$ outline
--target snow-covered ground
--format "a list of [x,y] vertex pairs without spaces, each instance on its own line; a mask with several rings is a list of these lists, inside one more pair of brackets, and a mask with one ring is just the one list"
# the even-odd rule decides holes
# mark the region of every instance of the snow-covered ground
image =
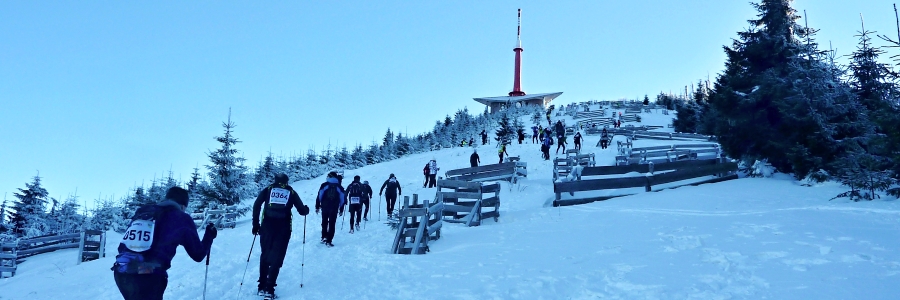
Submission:
[[[305,222],[307,244],[303,244],[304,218],[295,215],[292,240],[276,291],[282,299],[770,299],[896,299],[900,292],[900,203],[893,198],[857,203],[845,199],[828,200],[846,189],[833,182],[805,188],[784,174],[769,178],[749,178],[634,195],[583,205],[556,208],[549,205],[553,200],[551,164],[541,159],[537,144],[512,145],[507,152],[528,162],[529,177],[512,188],[502,182],[500,222],[485,220],[480,228],[446,223],[440,240],[430,243],[431,252],[425,255],[395,255],[389,253],[394,231],[378,219],[379,201],[373,202],[372,217],[364,229],[351,235],[339,223],[334,249],[319,245],[320,217],[312,213]],[[0,299],[120,299],[110,270],[116,251],[101,260],[76,265],[76,251],[65,250],[26,259],[15,278],[0,279]],[[253,250],[242,293],[238,293],[253,238],[246,218],[235,229],[221,230],[211,250],[206,299],[255,299],[259,247]],[[453,148],[411,156],[346,172],[347,178],[357,174],[377,188],[393,172],[401,181],[404,195],[418,194],[421,199],[433,199],[435,190],[423,188],[422,167],[434,157],[443,171],[467,166],[471,148]],[[205,264],[194,262],[181,252],[173,262],[165,299],[202,299]],[[596,136],[587,136],[583,151],[597,153],[598,165],[612,165],[615,147],[599,150]],[[314,204],[313,194],[323,178],[292,183],[308,205]],[[672,115],[643,114],[645,125],[667,125]],[[498,159],[493,145],[478,147],[483,163],[493,163]],[[637,140],[634,147],[670,143],[663,141]],[[112,232],[106,249],[115,249],[119,237]]]

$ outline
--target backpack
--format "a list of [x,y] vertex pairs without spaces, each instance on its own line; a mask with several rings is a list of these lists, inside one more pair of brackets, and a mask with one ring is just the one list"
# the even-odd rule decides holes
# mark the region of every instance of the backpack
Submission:
[[349,185],[347,189],[348,198],[350,199],[350,204],[359,204],[363,193],[362,194],[361,184],[357,182],[354,182]]
[[287,218],[291,215],[287,205],[293,190],[291,189],[281,187],[271,186],[269,193],[269,197],[266,201],[263,213],[266,218],[279,219]]
[[153,244],[156,222],[165,210],[164,208],[157,205],[146,205],[137,209],[128,226],[124,233],[123,240],[119,243],[131,252],[142,253],[151,249]]

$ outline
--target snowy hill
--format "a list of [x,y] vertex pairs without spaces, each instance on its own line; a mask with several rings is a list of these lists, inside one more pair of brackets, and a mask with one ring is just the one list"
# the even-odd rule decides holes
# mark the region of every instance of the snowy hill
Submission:
[[[900,289],[900,207],[896,199],[854,203],[845,199],[827,200],[846,189],[833,182],[806,188],[783,174],[772,178],[749,178],[622,197],[584,205],[555,208],[549,205],[553,200],[552,163],[541,159],[538,145],[530,144],[509,146],[508,152],[528,163],[529,176],[513,188],[502,182],[500,222],[486,220],[480,228],[445,223],[441,239],[430,243],[431,252],[425,255],[395,255],[389,253],[394,231],[382,223],[384,204],[374,200],[370,220],[364,229],[352,235],[341,224],[332,249],[316,243],[320,235],[320,217],[312,213],[306,220],[306,245],[302,244],[305,218],[294,215],[293,236],[276,292],[283,299],[780,299],[896,299]],[[64,250],[27,259],[14,278],[0,279],[0,299],[120,299],[110,270],[116,251],[101,260],[75,265],[75,250]],[[221,230],[211,252],[207,286],[207,299],[255,299],[259,249],[253,249],[242,293],[238,294],[252,240],[249,219],[241,220],[235,230]],[[427,161],[435,157],[442,172],[467,166],[471,148],[453,148],[410,156],[345,172],[347,177],[359,175],[376,189],[393,172],[401,182],[404,195],[418,194],[421,199],[433,199],[435,190],[423,188],[422,168]],[[173,262],[165,299],[201,299],[205,266],[180,253]],[[596,153],[598,165],[611,165],[616,150],[596,147],[597,137],[587,136],[583,151]],[[324,178],[291,183],[310,207],[314,202],[313,194]],[[477,148],[485,165],[497,161],[496,149],[491,145]],[[670,116],[643,114],[646,125],[666,125]],[[114,249],[120,237],[112,233],[106,249]],[[670,142],[637,140],[636,147]]]

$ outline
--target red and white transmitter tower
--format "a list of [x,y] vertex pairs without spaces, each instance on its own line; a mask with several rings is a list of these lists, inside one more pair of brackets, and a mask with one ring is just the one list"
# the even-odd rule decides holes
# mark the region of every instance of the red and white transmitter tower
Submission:
[[507,94],[511,97],[518,96],[523,96],[527,95],[521,90],[521,53],[523,49],[521,45],[521,9],[518,9],[518,17],[517,36],[517,40],[516,47],[513,49],[515,53],[515,66],[514,83],[513,90]]

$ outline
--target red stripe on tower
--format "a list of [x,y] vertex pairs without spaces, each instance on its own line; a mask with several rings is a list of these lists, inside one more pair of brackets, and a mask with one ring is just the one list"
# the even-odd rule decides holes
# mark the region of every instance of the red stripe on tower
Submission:
[[522,96],[526,95],[521,89],[521,52],[524,50],[521,46],[521,40],[520,36],[521,30],[521,9],[518,9],[517,43],[515,49],[514,47],[515,57],[515,65],[514,84],[513,91],[509,92],[509,96]]

